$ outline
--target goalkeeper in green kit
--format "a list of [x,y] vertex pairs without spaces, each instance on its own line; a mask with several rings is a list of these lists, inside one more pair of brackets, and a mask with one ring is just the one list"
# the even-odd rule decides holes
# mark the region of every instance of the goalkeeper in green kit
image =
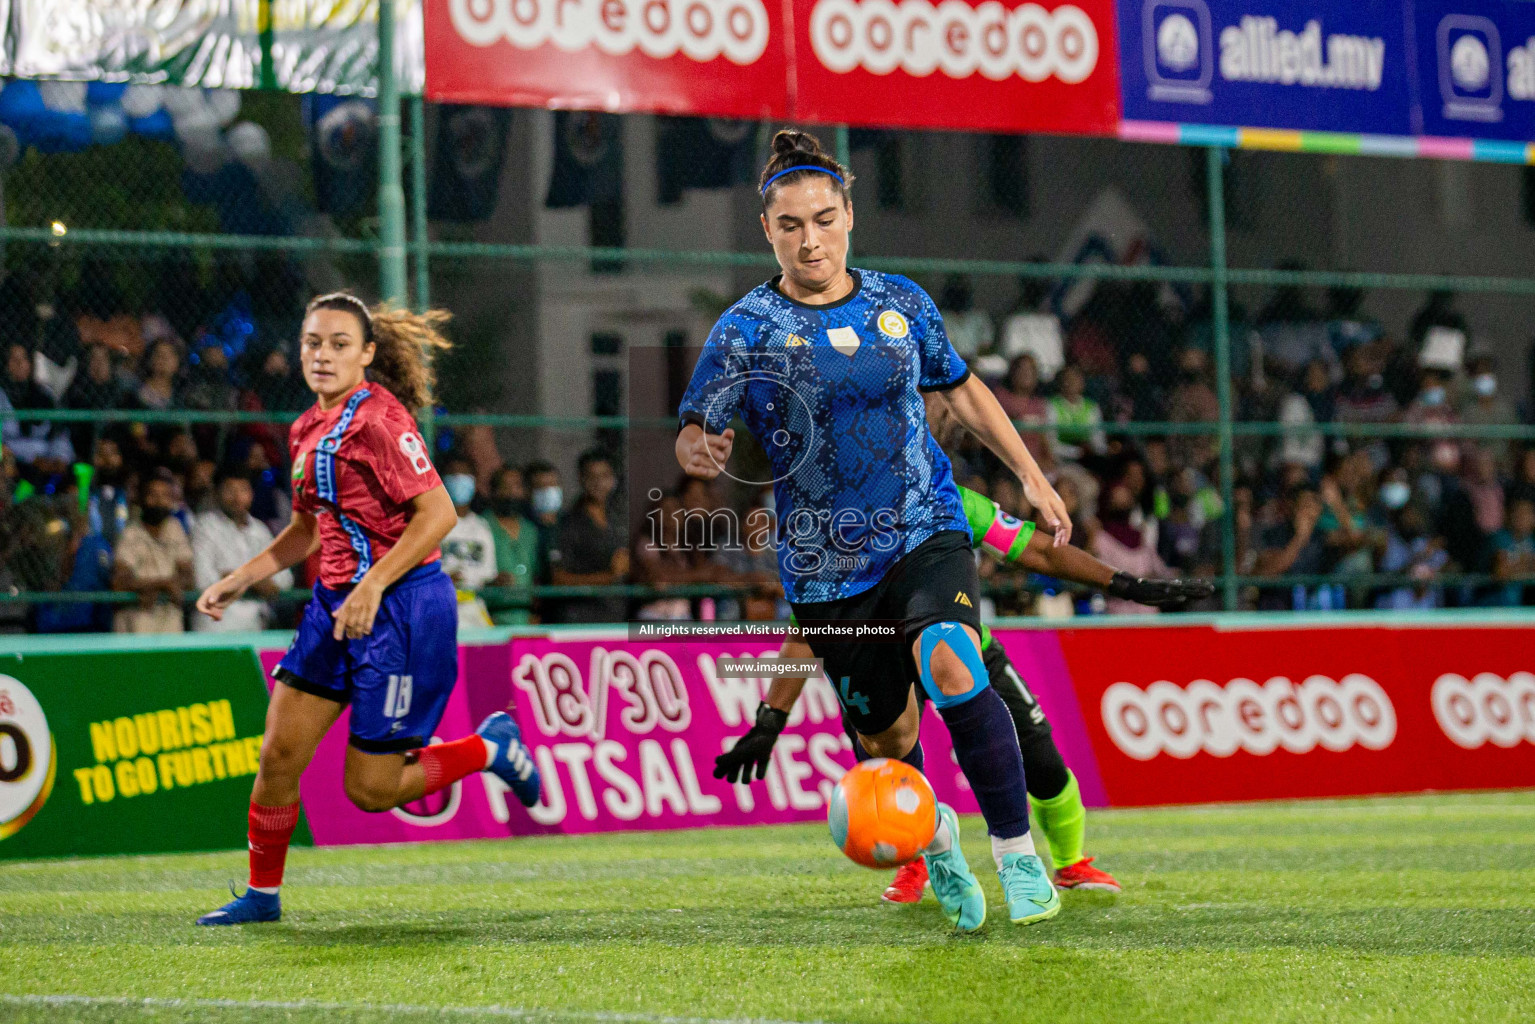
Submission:
[[[1004,650],[983,623],[980,646],[990,683],[1003,699],[1013,719],[1025,766],[1026,783],[1038,824],[1047,839],[1055,868],[1054,882],[1057,887],[1118,892],[1121,885],[1084,853],[1085,810],[1076,780],[1056,747],[1048,720]],[[1031,571],[1102,589],[1116,597],[1158,607],[1175,607],[1210,596],[1214,587],[1208,580],[1142,579],[1115,570],[1086,552],[1068,545],[1056,546],[1030,522],[1011,517],[987,496],[959,487],[974,545],[1002,561],[1016,563]],[[775,678],[758,710],[755,727],[716,760],[715,777],[742,782],[764,778],[773,747],[804,685],[804,678]],[[919,858],[900,868],[882,898],[891,903],[919,903],[928,880],[924,858]],[[780,649],[783,660],[813,658],[809,645],[791,636]],[[914,687],[913,701],[923,694],[922,687]],[[857,752],[857,734],[849,731]]]

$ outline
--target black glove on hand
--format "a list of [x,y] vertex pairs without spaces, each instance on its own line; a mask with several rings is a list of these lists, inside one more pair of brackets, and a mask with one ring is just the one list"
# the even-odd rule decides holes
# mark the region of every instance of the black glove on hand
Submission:
[[717,757],[713,776],[718,779],[722,778],[732,782],[749,782],[753,776],[752,770],[755,765],[755,779],[762,780],[765,776],[773,748],[788,719],[788,714],[763,702],[758,705],[754,727],[730,749]]
[[1212,581],[1201,579],[1159,579],[1137,578],[1123,572],[1116,572],[1107,589],[1111,596],[1158,608],[1179,607],[1190,601],[1208,598],[1215,592]]

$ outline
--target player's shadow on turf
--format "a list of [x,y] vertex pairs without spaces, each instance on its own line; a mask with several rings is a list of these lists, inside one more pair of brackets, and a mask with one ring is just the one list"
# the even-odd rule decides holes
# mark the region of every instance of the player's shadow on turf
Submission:
[[[508,943],[541,943],[556,944],[622,942],[705,945],[739,941],[744,933],[777,943],[866,942],[872,933],[896,942],[946,942],[952,938],[951,929],[934,903],[919,907],[894,910],[877,905],[844,909],[763,907],[746,914],[737,909],[642,910],[621,912],[608,910],[524,911],[487,912],[468,910],[395,924],[333,923],[326,914],[290,915],[276,934],[295,945],[324,947],[350,945],[382,948],[420,945]],[[1007,926],[1004,910],[986,934],[1020,932]],[[1036,930],[1029,938],[1045,937]]]
[[[1133,901],[1106,893],[1070,893],[1059,918],[1028,930],[1009,925],[1004,906],[994,902],[981,940],[1042,947],[1252,951],[1279,948],[1397,954],[1528,955],[1535,932],[1535,911],[1444,909],[1431,907],[1384,907],[1336,910],[1323,907],[1285,909],[1245,903],[1207,904]],[[944,944],[955,940],[934,903],[892,909],[878,906],[763,907],[744,913],[738,909],[636,910],[486,911],[468,908],[398,923],[343,923],[344,915],[296,914],[270,934],[298,946],[412,947],[508,943],[557,945],[624,942],[695,947],[740,942],[743,935],[778,944],[867,943],[872,935],[906,945]]]

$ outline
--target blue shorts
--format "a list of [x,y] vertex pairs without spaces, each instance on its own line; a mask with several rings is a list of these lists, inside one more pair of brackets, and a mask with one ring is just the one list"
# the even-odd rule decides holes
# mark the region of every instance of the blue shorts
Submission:
[[333,638],[334,614],[350,592],[316,584],[292,644],[272,675],[292,688],[351,706],[350,745],[368,753],[396,753],[427,746],[455,685],[458,668],[456,634],[458,615],[455,588],[436,562],[413,569],[385,592],[369,637],[338,641]]

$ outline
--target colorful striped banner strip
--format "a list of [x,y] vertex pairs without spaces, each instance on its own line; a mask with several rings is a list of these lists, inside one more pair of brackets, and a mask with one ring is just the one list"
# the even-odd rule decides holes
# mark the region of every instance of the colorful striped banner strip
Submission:
[[1295,152],[1446,159],[1535,165],[1535,143],[1436,137],[1411,137],[1143,121],[1121,121],[1117,137],[1129,141]]

